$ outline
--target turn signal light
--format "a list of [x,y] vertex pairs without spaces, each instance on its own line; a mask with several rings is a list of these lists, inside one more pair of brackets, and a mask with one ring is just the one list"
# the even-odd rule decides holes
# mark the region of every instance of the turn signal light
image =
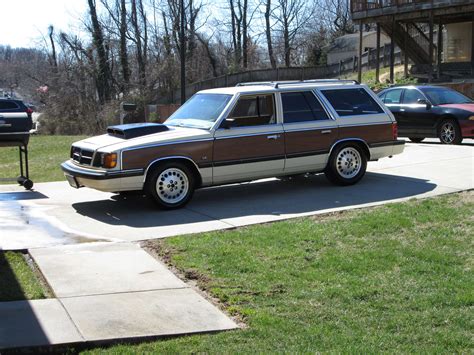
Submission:
[[114,168],[117,166],[117,154],[115,153],[106,153],[102,155],[102,166],[109,169]]

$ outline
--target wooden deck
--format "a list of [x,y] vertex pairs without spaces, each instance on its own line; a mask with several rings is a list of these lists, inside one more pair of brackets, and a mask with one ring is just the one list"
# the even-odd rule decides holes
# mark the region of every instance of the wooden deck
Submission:
[[474,0],[351,0],[351,5],[352,19],[356,22],[376,22],[395,17],[396,21],[401,21],[406,20],[411,21],[419,19],[427,19],[432,12],[434,16],[455,16],[464,17],[471,16],[474,11]]

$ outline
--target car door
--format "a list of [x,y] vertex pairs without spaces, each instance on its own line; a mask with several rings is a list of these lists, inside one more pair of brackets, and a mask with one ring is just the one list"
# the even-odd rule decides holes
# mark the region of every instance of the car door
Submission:
[[326,166],[328,156],[330,148],[337,138],[337,125],[323,106],[316,93],[310,90],[302,91],[281,92],[281,97],[283,117],[283,126],[285,133],[285,152],[286,156],[285,167],[285,173],[296,173],[320,170]]
[[248,180],[282,174],[284,167],[284,140],[282,124],[278,122],[275,98],[274,94],[241,95],[229,115],[215,132],[215,137],[213,157],[213,184],[237,181]]
[[417,135],[429,135],[435,133],[436,127],[436,116],[432,110],[432,104],[427,105],[428,101],[426,97],[416,88],[405,88],[402,99],[402,104],[400,107],[400,115],[405,123],[406,121],[406,131],[403,133]]
[[399,131],[405,129],[406,122],[404,121],[404,117],[402,116],[400,111],[401,101],[403,89],[399,88],[389,90],[385,91],[382,100],[384,103],[394,115],[398,125]]

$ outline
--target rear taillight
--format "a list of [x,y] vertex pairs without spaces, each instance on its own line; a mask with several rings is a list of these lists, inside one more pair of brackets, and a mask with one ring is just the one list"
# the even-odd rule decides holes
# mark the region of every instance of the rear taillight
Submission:
[[398,136],[398,127],[396,122],[392,123],[392,132],[393,140],[397,140]]
[[33,111],[32,109],[28,107],[27,109],[26,107],[26,112],[29,116],[30,115],[34,112]]

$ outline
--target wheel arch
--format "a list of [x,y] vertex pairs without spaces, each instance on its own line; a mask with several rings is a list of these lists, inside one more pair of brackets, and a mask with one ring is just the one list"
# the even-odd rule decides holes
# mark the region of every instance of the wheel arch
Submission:
[[202,183],[202,177],[198,166],[191,158],[183,156],[172,156],[170,157],[165,157],[157,159],[153,161],[149,164],[145,170],[143,183],[144,181],[145,185],[149,175],[149,173],[154,169],[161,164],[171,162],[179,162],[185,164],[193,173],[196,180],[196,184],[195,188],[201,187]]
[[[366,155],[368,162],[370,159],[370,149],[367,143],[363,139],[357,138],[345,138],[337,141],[331,146],[328,157],[330,157],[335,148],[336,148],[342,144],[347,143],[353,142],[354,143],[360,147]],[[329,158],[328,160],[328,165],[329,163]]]
[[453,120],[458,126],[459,128],[459,123],[458,119],[454,114],[450,113],[445,113],[441,115],[437,123],[437,127],[436,125],[437,131],[438,131],[441,126],[442,122],[447,119]]

